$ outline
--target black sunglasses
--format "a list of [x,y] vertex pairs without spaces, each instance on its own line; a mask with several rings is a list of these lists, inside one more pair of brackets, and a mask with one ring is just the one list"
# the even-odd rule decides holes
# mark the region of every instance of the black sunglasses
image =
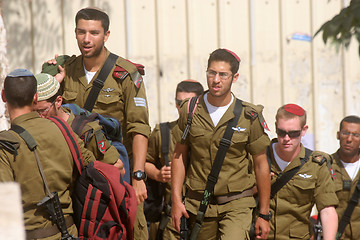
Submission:
[[287,131],[277,128],[276,127],[276,132],[279,137],[285,137],[287,135],[291,138],[296,138],[300,136],[301,135],[301,131],[303,130],[295,130],[287,132]]

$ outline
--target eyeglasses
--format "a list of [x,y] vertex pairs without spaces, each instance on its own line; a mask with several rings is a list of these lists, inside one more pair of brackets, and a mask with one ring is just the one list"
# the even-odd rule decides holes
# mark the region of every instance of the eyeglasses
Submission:
[[303,130],[295,130],[287,132],[287,131],[277,128],[276,127],[276,132],[279,137],[285,137],[287,134],[289,137],[290,138],[296,138],[300,136],[301,135],[301,131]]
[[47,108],[43,109],[39,109],[35,111],[37,111],[39,115],[44,115],[48,113],[48,112],[55,102],[55,99],[51,104],[51,106],[50,104]]
[[208,78],[215,78],[218,73],[221,80],[225,80],[229,78],[229,77],[233,75],[227,72],[218,72],[210,70],[207,70],[206,73]]
[[351,135],[356,138],[360,138],[360,134],[359,133],[355,133],[343,131],[342,132],[341,130],[340,135],[347,137],[351,136]]

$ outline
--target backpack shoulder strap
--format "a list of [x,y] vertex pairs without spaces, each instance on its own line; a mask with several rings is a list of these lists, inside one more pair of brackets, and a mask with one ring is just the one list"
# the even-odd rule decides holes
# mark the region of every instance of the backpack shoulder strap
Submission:
[[312,150],[305,148],[305,157],[301,159],[300,158],[301,163],[300,165],[286,172],[279,177],[277,179],[271,186],[271,191],[270,198],[272,199],[281,188],[286,185],[289,180],[294,176],[309,159],[311,154],[312,154]]
[[195,111],[199,101],[199,96],[194,96],[196,97],[192,97],[188,102],[188,112],[187,123],[185,127],[185,129],[181,138],[181,141],[185,141],[190,130],[190,128],[192,123],[193,115]]
[[80,174],[84,168],[81,150],[72,130],[64,120],[58,117],[54,116],[48,118],[55,123],[59,128],[63,135],[68,145],[74,160],[76,166]]
[[168,122],[162,122],[164,123],[160,123],[161,142],[161,151],[163,155],[166,167],[167,166],[169,166],[169,161],[170,143],[170,123]]
[[118,56],[112,53],[110,53],[110,54],[107,58],[102,68],[99,73],[98,77],[94,80],[92,88],[88,96],[84,105],[85,109],[91,112],[98,97],[100,91],[103,87],[106,79],[114,65]]
[[229,121],[226,129],[224,135],[220,141],[219,147],[211,170],[208,176],[206,185],[203,196],[197,215],[195,224],[191,232],[190,239],[196,239],[201,227],[209,201],[210,197],[213,193],[215,185],[217,182],[220,171],[227,151],[231,144],[231,139],[235,130],[231,129],[236,126],[239,120],[242,110],[242,101],[236,98],[236,101],[233,112],[235,116]]

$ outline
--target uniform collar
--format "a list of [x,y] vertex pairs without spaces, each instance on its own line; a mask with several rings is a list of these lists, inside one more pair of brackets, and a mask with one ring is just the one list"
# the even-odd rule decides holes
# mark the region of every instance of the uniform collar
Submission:
[[19,125],[24,122],[31,119],[40,118],[39,114],[37,112],[33,111],[28,113],[27,113],[19,116],[14,119],[11,123],[13,125]]
[[[206,121],[214,128],[215,128],[209,113],[206,107],[206,105],[204,99],[205,94],[209,91],[207,89],[200,97],[198,107],[201,112],[198,116],[202,118]],[[228,123],[231,119],[235,117],[234,113],[233,113],[236,101],[236,98],[234,94],[232,93],[231,93],[234,97],[234,99],[230,106],[229,107],[220,120],[216,127],[217,128],[221,127],[223,125]]]

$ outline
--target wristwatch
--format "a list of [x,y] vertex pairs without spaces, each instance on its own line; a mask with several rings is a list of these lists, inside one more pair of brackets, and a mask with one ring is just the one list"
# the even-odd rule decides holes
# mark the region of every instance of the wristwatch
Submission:
[[269,214],[266,215],[264,214],[259,213],[259,217],[267,221],[271,221],[270,220],[272,216],[272,214],[270,211]]
[[147,177],[147,174],[144,172],[140,170],[137,171],[132,173],[132,178],[134,178],[136,180],[142,180],[146,181]]

